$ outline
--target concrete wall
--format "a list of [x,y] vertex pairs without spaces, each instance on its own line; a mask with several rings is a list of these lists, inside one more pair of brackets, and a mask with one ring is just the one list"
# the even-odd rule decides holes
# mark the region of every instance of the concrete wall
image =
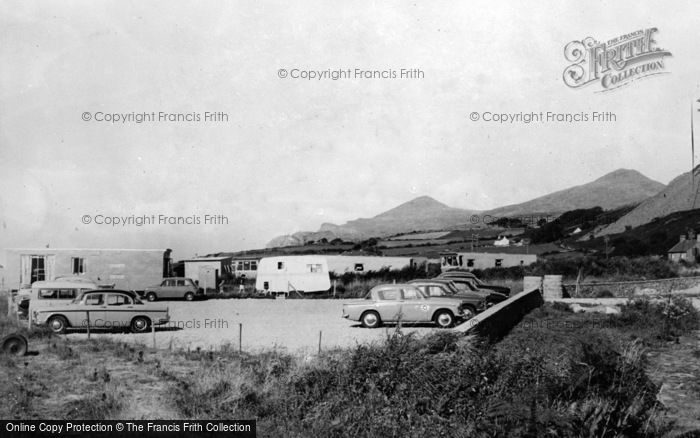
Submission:
[[579,292],[576,296],[576,287],[575,283],[568,283],[564,284],[565,294],[572,297],[595,297],[607,290],[615,297],[627,298],[639,294],[668,293],[672,290],[678,291],[698,286],[700,286],[700,277],[680,277],[678,278],[639,281],[615,282],[586,283],[582,283],[579,288]]
[[492,342],[496,342],[509,333],[512,328],[520,322],[525,315],[534,309],[541,306],[544,302],[543,298],[539,289],[535,289],[528,291],[524,291],[517,294],[502,302],[495,305],[465,322],[454,328],[454,330],[468,334],[474,334],[482,337]]
[[5,285],[6,289],[19,289],[21,277],[21,256],[53,256],[55,261],[54,269],[45,280],[51,280],[61,276],[73,276],[71,261],[73,257],[83,258],[85,271],[82,276],[86,277],[98,284],[114,284],[117,289],[142,290],[148,286],[160,284],[162,277],[165,250],[134,250],[112,249],[61,249],[44,248],[40,249],[6,249]]

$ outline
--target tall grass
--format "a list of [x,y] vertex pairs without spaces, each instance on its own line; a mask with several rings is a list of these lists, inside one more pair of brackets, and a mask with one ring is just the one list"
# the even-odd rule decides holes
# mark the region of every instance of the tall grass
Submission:
[[[326,437],[420,436],[661,436],[670,428],[656,399],[657,387],[646,374],[645,339],[639,336],[639,322],[646,318],[667,318],[662,307],[634,305],[628,311],[636,314],[608,315],[575,314],[547,306],[533,312],[502,341],[494,346],[448,331],[439,331],[422,338],[395,330],[385,341],[327,353],[310,361],[275,352],[252,356],[226,351],[189,357],[197,363],[201,372],[178,379],[173,388],[174,400],[186,418],[257,418],[259,430],[266,436]],[[683,304],[676,303],[682,310],[671,327],[679,334],[695,328]]]

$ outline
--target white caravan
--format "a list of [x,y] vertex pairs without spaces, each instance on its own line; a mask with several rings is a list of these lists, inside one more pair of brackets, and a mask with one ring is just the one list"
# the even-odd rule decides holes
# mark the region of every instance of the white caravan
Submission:
[[263,258],[259,261],[256,280],[256,291],[276,294],[281,293],[288,294],[293,291],[304,293],[324,292],[329,290],[331,286],[327,262],[325,257],[308,255],[310,256],[284,256]]

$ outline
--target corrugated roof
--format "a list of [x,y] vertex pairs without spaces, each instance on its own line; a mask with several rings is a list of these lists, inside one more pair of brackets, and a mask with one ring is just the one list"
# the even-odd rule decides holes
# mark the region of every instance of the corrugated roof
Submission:
[[669,248],[668,253],[684,253],[691,249],[697,245],[697,241],[695,240],[691,240],[687,239],[679,242],[670,249]]

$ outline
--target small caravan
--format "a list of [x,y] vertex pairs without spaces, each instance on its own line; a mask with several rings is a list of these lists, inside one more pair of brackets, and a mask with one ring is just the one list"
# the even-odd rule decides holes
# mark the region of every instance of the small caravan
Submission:
[[324,292],[329,290],[331,286],[327,262],[325,257],[308,255],[310,256],[283,256],[262,258],[258,265],[256,281],[256,290],[260,292],[277,294],[282,293],[286,295],[293,291],[304,293]]

